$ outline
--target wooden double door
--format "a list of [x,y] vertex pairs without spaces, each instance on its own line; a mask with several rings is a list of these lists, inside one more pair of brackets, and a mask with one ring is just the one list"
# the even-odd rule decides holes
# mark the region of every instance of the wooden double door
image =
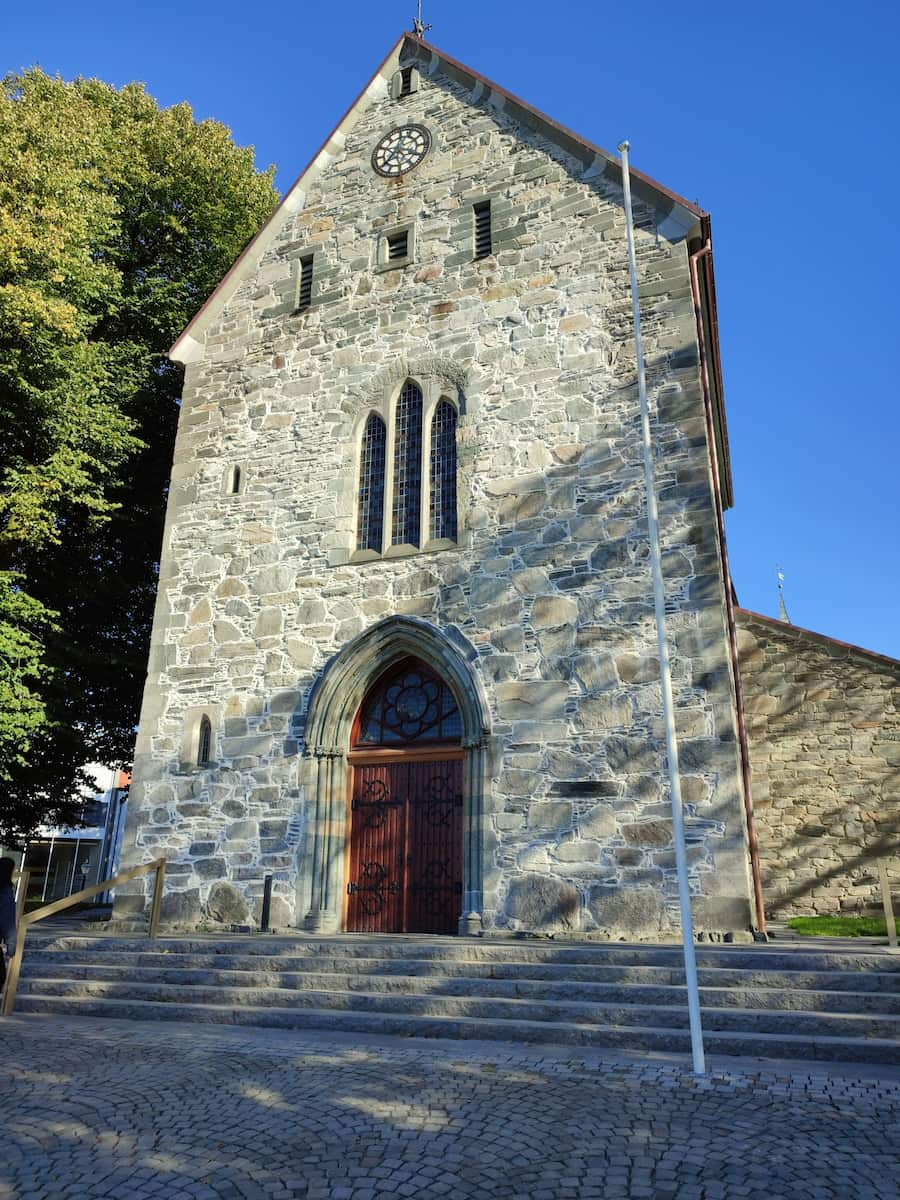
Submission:
[[346,927],[349,932],[456,934],[462,899],[462,755],[433,760],[398,756],[387,760],[353,761],[347,913]]

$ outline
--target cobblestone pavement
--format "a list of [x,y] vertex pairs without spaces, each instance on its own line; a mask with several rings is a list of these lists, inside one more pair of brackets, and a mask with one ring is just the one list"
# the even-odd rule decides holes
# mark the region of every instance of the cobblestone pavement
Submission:
[[22,1016],[1,1024],[3,1119],[0,1198],[20,1200],[108,1197],[125,1200],[373,1200],[377,1197],[490,1197],[552,1200],[631,1197],[652,1200],[889,1200],[900,1195],[900,1070],[803,1064],[714,1059],[708,1077],[696,1078],[681,1058],[616,1055],[500,1043],[438,1042],[165,1023],[107,1022]]

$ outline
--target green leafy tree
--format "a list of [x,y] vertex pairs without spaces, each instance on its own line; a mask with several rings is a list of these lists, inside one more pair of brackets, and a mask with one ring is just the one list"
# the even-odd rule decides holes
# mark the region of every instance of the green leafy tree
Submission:
[[0,782],[9,781],[13,766],[24,766],[35,734],[46,724],[46,705],[35,686],[46,673],[39,633],[51,624],[51,617],[43,605],[20,590],[18,575],[7,571],[0,579],[0,755]]
[[196,122],[186,103],[162,110],[138,83],[118,90],[97,80],[63,81],[33,69],[5,78],[0,99],[0,689],[0,842],[21,842],[40,822],[76,819],[81,767],[88,762],[129,763],[145,669],[167,485],[182,377],[180,368],[164,359],[165,351],[262,223],[277,199],[270,170],[255,170],[252,149],[235,146],[227,129],[215,121]]

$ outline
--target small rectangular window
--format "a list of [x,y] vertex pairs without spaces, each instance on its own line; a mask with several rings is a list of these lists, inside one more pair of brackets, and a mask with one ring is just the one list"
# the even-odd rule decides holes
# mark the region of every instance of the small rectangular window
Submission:
[[474,230],[475,258],[479,259],[489,256],[492,252],[491,209],[490,200],[474,205]]
[[378,234],[376,244],[375,267],[377,271],[393,270],[407,266],[414,261],[416,246],[415,224],[409,224],[403,227],[386,230]]
[[395,262],[408,257],[408,230],[402,231],[388,235],[386,239],[386,257],[388,262]]
[[314,255],[304,255],[298,260],[296,282],[295,308],[299,311],[308,309],[311,303]]
[[401,70],[400,92],[399,93],[400,97],[411,94],[412,88],[412,79],[413,67],[406,67]]

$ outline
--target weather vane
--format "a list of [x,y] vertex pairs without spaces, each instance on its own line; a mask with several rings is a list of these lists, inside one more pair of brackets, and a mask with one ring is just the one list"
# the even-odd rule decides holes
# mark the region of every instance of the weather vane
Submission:
[[785,577],[783,569],[780,565],[776,565],[776,570],[778,583],[779,601],[779,619],[786,623],[791,623],[787,611],[784,599],[783,586]]
[[432,28],[432,24],[423,24],[422,17],[422,0],[418,0],[417,7],[417,15],[413,22],[413,29],[415,36],[422,38],[426,32]]

